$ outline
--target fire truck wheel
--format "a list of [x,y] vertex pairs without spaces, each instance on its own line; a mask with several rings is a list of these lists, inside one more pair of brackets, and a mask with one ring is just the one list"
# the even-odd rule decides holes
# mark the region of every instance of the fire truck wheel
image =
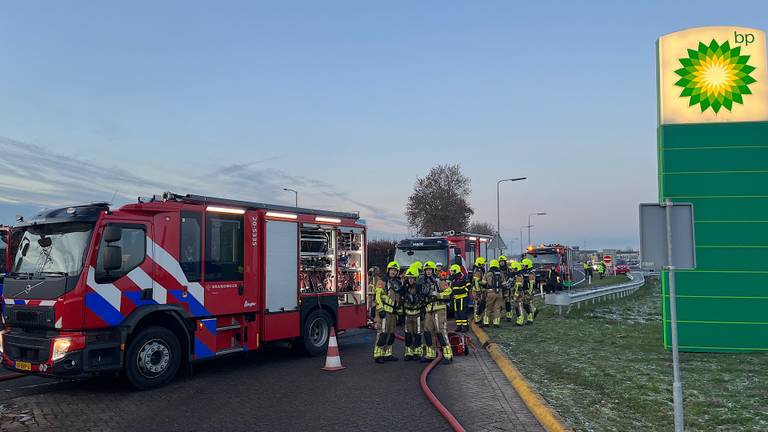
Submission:
[[326,348],[329,338],[331,325],[332,321],[330,316],[327,312],[320,310],[314,310],[307,318],[304,323],[302,331],[303,347],[304,352],[312,356],[317,356],[325,354]]
[[176,375],[179,369],[181,361],[181,346],[173,332],[163,327],[153,326],[142,330],[134,336],[127,350],[125,361],[125,374],[130,384],[138,389],[143,390],[159,387],[169,383]]

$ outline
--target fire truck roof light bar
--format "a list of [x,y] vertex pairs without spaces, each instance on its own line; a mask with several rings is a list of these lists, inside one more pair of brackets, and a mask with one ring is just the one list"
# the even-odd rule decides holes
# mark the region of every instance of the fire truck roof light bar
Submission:
[[277,218],[287,219],[291,219],[295,220],[298,216],[295,214],[286,213],[278,212],[272,212],[270,211],[266,213],[267,218],[268,217]]
[[336,223],[341,223],[342,221],[341,219],[337,218],[326,217],[320,216],[316,216],[315,219],[316,222]]
[[239,214],[241,215],[245,213],[245,210],[243,209],[230,208],[213,206],[207,206],[205,211],[220,213],[235,214]]
[[305,214],[355,220],[359,219],[359,213],[341,212],[329,211],[316,209],[300,208],[296,207],[235,200],[190,194],[186,195],[181,195],[170,193],[166,194],[179,201],[185,202],[202,203],[208,205],[213,205],[230,206],[256,210],[261,209],[278,212]]

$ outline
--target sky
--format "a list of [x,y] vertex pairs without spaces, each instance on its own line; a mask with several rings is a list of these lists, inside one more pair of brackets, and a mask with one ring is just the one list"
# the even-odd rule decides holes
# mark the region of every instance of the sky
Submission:
[[42,207],[97,200],[123,203],[168,190],[292,205],[294,197],[282,188],[298,189],[300,206],[362,212],[374,238],[401,238],[410,232],[403,212],[415,181],[437,163],[459,163],[472,182],[473,220],[496,223],[496,180],[526,175],[527,181],[501,184],[501,233],[512,248],[532,212],[548,213],[533,219],[532,242],[557,242],[594,248],[638,246],[638,203],[657,201],[655,40],[661,35],[693,26],[728,25],[768,29],[768,4],[763,1],[742,1],[738,7],[723,7],[722,2],[514,2],[390,1],[261,2],[257,1],[11,2],[4,4],[0,24],[0,223],[12,223],[16,214],[29,214]]

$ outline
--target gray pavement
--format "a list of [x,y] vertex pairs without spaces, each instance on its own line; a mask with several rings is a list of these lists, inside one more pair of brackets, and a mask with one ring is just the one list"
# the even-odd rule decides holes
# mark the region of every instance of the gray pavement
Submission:
[[[401,361],[379,365],[371,361],[372,330],[350,331],[339,338],[342,360],[347,369],[339,372],[321,372],[324,359],[303,357],[280,345],[246,357],[236,356],[196,365],[192,376],[179,378],[165,388],[139,393],[109,377],[75,382],[62,382],[30,377],[0,383],[0,428],[1,432],[64,430],[93,431],[222,431],[367,430],[448,431],[447,423],[428,402],[419,387],[418,378],[425,364]],[[450,366],[439,366],[433,371],[429,382],[435,393],[469,431],[537,431],[541,429],[486,352],[482,350],[457,359]],[[396,352],[402,356],[402,345],[398,342]]]

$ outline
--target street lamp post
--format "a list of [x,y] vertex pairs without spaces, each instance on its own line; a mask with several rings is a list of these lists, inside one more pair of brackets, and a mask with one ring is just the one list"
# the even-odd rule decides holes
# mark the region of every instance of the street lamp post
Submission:
[[520,229],[519,237],[520,243],[520,248],[521,260],[524,253],[524,249],[522,241],[523,237],[523,228],[529,228],[529,226],[521,226]]
[[284,192],[285,191],[293,192],[295,195],[295,207],[298,207],[298,193],[296,190],[288,188],[283,188]]
[[540,216],[547,215],[547,213],[545,212],[538,212],[534,213],[530,213],[528,217],[528,245],[531,245],[531,231],[530,229],[532,225],[531,224],[531,216]]
[[497,182],[497,198],[496,202],[497,206],[497,233],[500,237],[500,203],[499,199],[500,195],[499,191],[499,187],[502,182],[513,181],[519,181],[524,180],[527,178],[525,177],[520,177],[518,178],[514,178],[502,179],[498,181]]

